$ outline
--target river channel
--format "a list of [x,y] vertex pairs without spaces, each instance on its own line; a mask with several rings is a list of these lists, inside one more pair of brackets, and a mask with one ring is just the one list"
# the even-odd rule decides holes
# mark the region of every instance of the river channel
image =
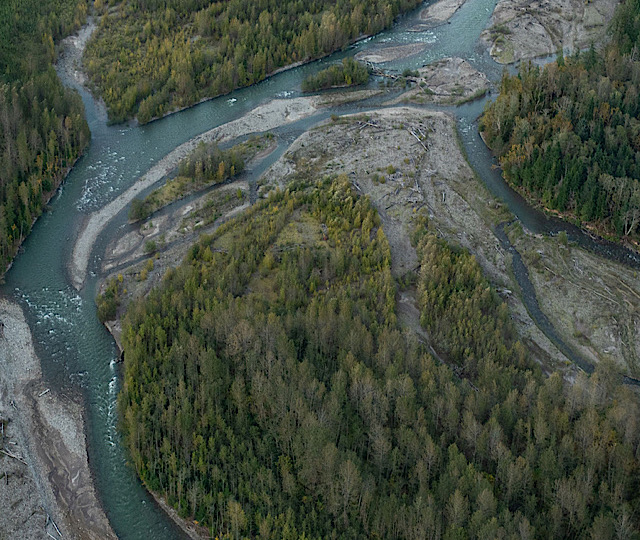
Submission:
[[[103,109],[86,90],[69,81],[81,93],[92,134],[92,141],[85,155],[79,160],[45,214],[39,219],[7,276],[1,292],[20,301],[31,328],[44,374],[50,384],[64,392],[81,394],[85,404],[89,458],[98,494],[116,534],[123,539],[163,539],[182,538],[182,534],[144,489],[130,467],[117,430],[116,396],[119,388],[118,355],[114,341],[97,319],[95,300],[101,254],[110,239],[128,227],[124,213],[116,217],[99,238],[94,248],[84,287],[78,293],[70,283],[68,269],[73,243],[86,216],[105,205],[129,187],[151,166],[177,146],[205,131],[238,118],[267,100],[300,96],[300,83],[307,76],[346,56],[376,47],[421,42],[426,44],[425,52],[382,66],[389,69],[415,68],[442,57],[457,56],[464,58],[496,82],[502,72],[478,43],[478,38],[487,23],[497,0],[468,0],[447,24],[422,32],[412,32],[419,11],[403,16],[392,29],[325,59],[281,73],[261,83],[174,114],[145,126],[129,125],[108,126]],[[583,244],[589,240],[577,229],[548,219],[530,207],[504,184],[488,150],[480,143],[475,122],[484,105],[483,101],[450,110],[457,114],[461,138],[472,166],[493,193],[504,200],[523,225],[534,232],[555,233],[564,228],[568,228],[570,238]],[[325,110],[301,122],[279,129],[277,135],[286,145],[303,130],[334,112],[348,112],[346,107]],[[639,265],[638,259],[631,261],[632,255],[609,245],[590,242],[602,246],[603,254]]]

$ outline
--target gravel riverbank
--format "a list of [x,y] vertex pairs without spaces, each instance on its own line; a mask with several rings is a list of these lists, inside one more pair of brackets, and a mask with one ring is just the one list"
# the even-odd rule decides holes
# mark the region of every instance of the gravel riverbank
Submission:
[[0,418],[6,423],[0,458],[0,474],[3,486],[0,490],[0,507],[4,509],[0,514],[0,535],[4,538],[48,538],[109,539],[115,537],[96,495],[89,469],[84,432],[84,422],[81,406],[70,397],[49,389],[42,377],[39,360],[35,354],[31,333],[20,306],[6,299],[0,299],[0,319],[5,327],[0,342]]
[[89,216],[81,230],[74,246],[70,269],[71,280],[76,289],[80,289],[84,282],[91,250],[98,236],[110,220],[122,210],[140,193],[160,180],[177,166],[179,162],[195,149],[200,142],[209,142],[214,141],[223,142],[251,133],[268,131],[280,126],[300,120],[315,113],[319,104],[320,97],[315,96],[283,100],[274,100],[256,108],[240,118],[210,130],[180,145],[160,160],[150,169],[130,188],[104,207]]
[[462,6],[466,0],[441,0],[425,8],[420,14],[421,25],[433,26],[447,22]]
[[[0,318],[3,328],[0,334],[0,425],[0,475],[1,479],[0,498],[0,538],[13,539],[59,538],[86,539],[107,539],[116,538],[97,497],[89,468],[85,437],[85,426],[82,407],[76,398],[50,389],[43,378],[39,360],[35,352],[31,333],[20,306],[9,300],[0,298]],[[62,40],[56,70],[66,84],[84,84],[84,78],[80,66],[83,50],[96,25],[90,17],[88,23],[76,34]]]
[[546,0],[499,0],[490,20],[491,26],[482,32],[482,38],[490,48],[490,53],[496,62],[506,64],[553,54],[562,49],[567,53],[590,46],[592,42],[597,44],[604,37],[618,0],[595,0],[588,2],[577,0],[560,0],[553,2]]
[[86,24],[76,34],[67,37],[60,42],[60,52],[56,64],[56,68],[59,75],[69,81],[73,81],[79,85],[84,86],[87,80],[86,74],[82,71],[82,57],[88,41],[91,36],[97,28],[97,24],[93,17],[89,17]]
[[[369,196],[380,217],[383,229],[390,245],[392,273],[398,278],[416,270],[419,260],[409,239],[417,215],[426,214],[434,231],[449,243],[463,247],[473,254],[488,278],[504,297],[522,342],[530,349],[533,358],[547,369],[560,369],[568,379],[576,369],[534,323],[516,291],[518,286],[510,269],[512,256],[501,248],[493,230],[496,223],[508,219],[509,215],[476,178],[460,150],[456,136],[454,119],[447,113],[407,107],[397,107],[338,117],[302,134],[264,175],[260,192],[265,195],[275,187],[284,187],[290,179],[303,175],[313,178],[321,178],[326,175],[346,174],[359,194]],[[414,290],[407,290],[398,301],[398,311],[400,322],[423,338]]]

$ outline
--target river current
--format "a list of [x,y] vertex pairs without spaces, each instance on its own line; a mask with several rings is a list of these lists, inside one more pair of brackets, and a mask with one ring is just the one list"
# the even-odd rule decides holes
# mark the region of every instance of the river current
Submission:
[[[67,268],[75,238],[86,216],[105,205],[130,186],[152,165],[180,144],[205,131],[238,118],[253,108],[271,99],[297,97],[304,77],[357,52],[383,46],[421,42],[427,45],[423,53],[382,66],[392,70],[414,69],[442,57],[457,56],[464,58],[495,82],[503,71],[478,43],[479,34],[484,30],[497,0],[468,0],[447,24],[423,32],[412,32],[419,10],[402,17],[392,29],[322,60],[281,73],[261,83],[174,114],[145,126],[108,126],[103,109],[88,92],[71,81],[64,81],[81,92],[92,134],[92,141],[85,155],[79,160],[45,214],[39,219],[7,276],[1,292],[21,302],[33,333],[43,372],[50,384],[64,392],[81,394],[85,405],[89,459],[99,497],[115,532],[122,539],[172,539],[184,536],[143,488],[127,460],[117,428],[116,396],[119,388],[118,355],[114,341],[97,319],[95,301],[100,259],[109,239],[128,229],[124,212],[112,221],[95,244],[84,288],[79,293],[71,286]],[[460,135],[472,166],[494,194],[503,199],[527,228],[536,232],[554,233],[566,226],[549,220],[529,207],[504,185],[488,151],[480,142],[475,121],[486,100],[450,110],[457,115]],[[294,136],[333,112],[326,109],[315,116],[278,131],[278,137],[290,143]],[[579,240],[581,232],[569,227],[570,239]],[[609,246],[605,246],[606,255],[611,255]],[[621,251],[620,258],[630,256]]]

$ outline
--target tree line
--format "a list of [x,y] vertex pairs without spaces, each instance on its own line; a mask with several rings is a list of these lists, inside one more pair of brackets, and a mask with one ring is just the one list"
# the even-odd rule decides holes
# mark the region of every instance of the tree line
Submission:
[[364,34],[371,35],[391,26],[396,15],[419,6],[420,0],[284,0],[230,0],[222,3],[206,0],[120,1],[111,0],[97,5],[112,8],[102,18],[99,29],[85,51],[85,62],[91,81],[106,102],[111,120],[118,122],[136,116],[142,124],[177,108],[191,105],[206,97],[212,97],[261,81],[276,70],[292,63],[318,58],[340,49]]
[[432,235],[424,219],[414,235],[421,263],[416,282],[421,321],[448,365],[439,364],[396,320],[396,284],[390,273],[390,249],[376,212],[367,198],[357,197],[345,176],[311,185],[302,180],[270,196],[193,246],[181,266],[168,271],[160,286],[131,306],[124,321],[125,375],[119,402],[126,443],[134,466],[147,487],[165,496],[183,517],[194,519],[220,538],[518,538],[551,537],[635,538],[639,526],[638,398],[621,386],[608,364],[568,387],[557,373],[545,378],[516,338],[506,307],[483,276],[475,258]]
[[64,88],[52,65],[55,58],[54,42],[78,28],[85,21],[87,5],[84,0],[54,0],[47,2],[32,0],[12,0],[0,4],[0,267],[3,272],[12,259],[22,241],[30,231],[34,220],[40,215],[46,203],[88,143],[90,134],[80,96],[75,92]]
[[576,220],[594,225],[602,234],[637,239],[640,220],[640,133],[638,89],[640,82],[640,61],[637,57],[640,4],[635,0],[628,0],[618,7],[611,26],[611,41],[599,52],[594,48],[567,58],[560,55],[556,61],[542,68],[529,64],[522,67],[516,76],[503,75],[499,98],[485,110],[481,123],[486,141],[499,157],[507,181],[527,196],[545,207],[562,213]]

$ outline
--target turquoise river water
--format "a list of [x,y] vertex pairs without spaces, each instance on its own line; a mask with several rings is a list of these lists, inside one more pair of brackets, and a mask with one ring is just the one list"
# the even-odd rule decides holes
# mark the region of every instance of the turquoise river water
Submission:
[[[110,238],[128,226],[124,215],[117,216],[100,237],[94,249],[85,286],[79,293],[70,284],[67,268],[75,238],[85,216],[103,206],[129,187],[152,165],[180,144],[205,131],[235,119],[269,99],[297,97],[304,77],[347,55],[379,46],[423,42],[427,48],[421,54],[383,66],[396,70],[419,67],[428,62],[447,56],[464,57],[496,82],[503,68],[496,66],[477,41],[493,10],[496,0],[468,0],[448,23],[424,32],[411,32],[418,11],[402,17],[392,29],[323,60],[281,73],[259,84],[204,103],[144,126],[107,126],[104,111],[88,92],[80,88],[92,134],[90,147],[71,172],[62,188],[50,204],[50,210],[39,219],[7,276],[1,291],[4,295],[18,300],[24,309],[32,331],[45,376],[51,385],[66,393],[79,393],[85,404],[89,458],[99,497],[116,534],[123,539],[163,539],[182,538],[182,534],[144,489],[130,467],[117,430],[116,398],[119,386],[117,351],[113,340],[97,319],[95,301],[100,256]],[[478,102],[453,111],[458,116],[460,134],[472,164],[492,191],[502,198],[514,198],[509,207],[523,204],[502,182],[499,173],[491,170],[492,156],[479,142],[474,122],[485,102]],[[522,209],[511,208],[529,229],[554,233],[564,226],[549,221],[525,205]],[[301,123],[279,130],[278,136],[289,143],[298,132],[334,112],[328,110]]]

